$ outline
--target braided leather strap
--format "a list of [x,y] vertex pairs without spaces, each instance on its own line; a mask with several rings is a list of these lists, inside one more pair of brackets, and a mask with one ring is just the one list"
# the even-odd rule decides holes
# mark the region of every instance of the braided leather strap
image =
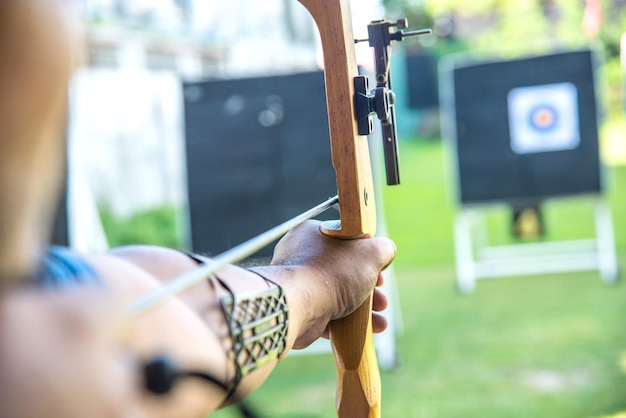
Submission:
[[285,349],[288,327],[288,310],[286,298],[281,288],[272,288],[267,290],[251,292],[243,294],[229,294],[221,297],[221,305],[228,323],[233,346],[232,349],[235,363],[242,377],[246,375],[270,361],[278,358]]

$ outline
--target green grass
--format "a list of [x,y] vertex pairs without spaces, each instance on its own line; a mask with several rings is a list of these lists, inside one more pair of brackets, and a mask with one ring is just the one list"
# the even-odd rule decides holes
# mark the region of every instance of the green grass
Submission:
[[[396,269],[405,330],[397,340],[400,359],[398,369],[382,372],[383,396],[383,417],[594,417],[626,409],[626,379],[619,366],[626,344],[623,317],[626,295],[622,286],[610,287],[602,284],[595,274],[581,273],[483,282],[471,297],[458,296],[453,289],[454,272],[451,267],[436,267],[420,269],[400,267]],[[329,354],[286,358],[261,389],[251,397],[251,402],[265,417],[333,417],[335,381],[332,358]],[[214,415],[228,417],[235,416],[231,410]]]
[[179,214],[175,208],[170,206],[165,206],[138,212],[126,218],[120,218],[114,215],[112,211],[104,205],[99,211],[104,230],[105,230],[109,246],[114,247],[130,244],[144,244],[159,245],[172,248],[182,248],[181,228],[178,227]]
[[449,265],[454,262],[452,229],[454,192],[448,187],[451,177],[444,168],[446,162],[440,142],[431,141],[421,142],[412,141],[401,143],[400,165],[402,185],[384,188],[384,209],[390,237],[394,239],[398,247],[396,263],[400,265]]
[[[385,189],[384,197],[389,233],[400,249],[394,264],[404,331],[397,339],[399,364],[396,369],[382,372],[383,396],[383,417],[486,417],[548,417],[552,418],[597,417],[626,410],[626,378],[623,365],[626,361],[626,336],[624,320],[626,292],[623,284],[609,286],[602,283],[596,271],[481,281],[472,296],[460,296],[455,290],[452,226],[454,207],[444,163],[444,157],[440,143],[411,141],[401,144],[402,186]],[[283,418],[334,417],[334,361],[329,353],[287,358],[261,388],[248,400],[264,417]],[[585,198],[549,203],[544,210],[550,239],[566,239],[590,236],[593,232],[592,206]],[[626,270],[626,167],[609,170],[611,202],[622,271]],[[505,209],[493,209],[487,215],[492,241],[497,244],[515,241],[508,236],[509,214]],[[225,418],[238,416],[233,410],[227,409],[213,416]]]

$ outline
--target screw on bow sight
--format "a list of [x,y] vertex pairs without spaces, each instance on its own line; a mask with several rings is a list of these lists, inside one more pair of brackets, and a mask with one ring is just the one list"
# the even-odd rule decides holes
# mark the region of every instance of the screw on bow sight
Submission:
[[391,79],[389,69],[389,60],[392,41],[401,41],[406,37],[432,33],[430,29],[426,29],[404,32],[400,30],[407,27],[407,19],[400,19],[395,22],[383,20],[372,21],[368,26],[368,39],[356,39],[354,43],[368,41],[370,47],[374,48],[376,80],[377,85],[375,89],[370,90],[368,77],[364,76],[358,76],[354,78],[355,96],[355,111],[357,119],[359,135],[369,135],[373,130],[373,113],[377,115],[381,122],[383,133],[383,144],[387,181],[388,185],[400,184],[398,162],[398,151],[394,104],[395,96],[391,89]]

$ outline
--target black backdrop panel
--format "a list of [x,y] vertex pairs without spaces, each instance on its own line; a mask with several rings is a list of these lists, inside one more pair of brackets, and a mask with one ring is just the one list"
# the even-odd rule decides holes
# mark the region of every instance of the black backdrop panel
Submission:
[[[69,231],[68,206],[68,171],[67,152],[66,152],[63,164],[64,166],[63,183],[57,205],[50,238],[50,244],[62,246],[70,246]],[[67,150],[67,143],[64,144]]]
[[[213,254],[220,253],[306,210],[336,193],[336,182],[331,160],[323,71],[283,76],[190,83],[184,84],[188,191],[192,251]],[[337,218],[337,213],[330,210],[319,219]],[[260,255],[271,255],[271,248],[266,248]]]
[[[492,201],[510,201],[540,200],[547,197],[599,192],[601,187],[596,101],[594,85],[594,61],[592,51],[584,50],[507,61],[485,62],[457,65],[452,71],[456,130],[455,141],[459,187],[459,198],[462,203],[474,203]],[[569,148],[523,153],[515,152],[513,148],[511,125],[516,109],[509,109],[512,90],[529,87],[571,86],[576,95],[571,109],[577,109],[577,117],[570,118],[580,142]],[[545,99],[554,99],[550,94]]]
[[406,54],[407,83],[408,85],[408,103],[410,108],[423,109],[437,107],[439,103],[437,84],[437,59],[434,55],[421,52],[414,52]]
[[70,246],[69,237],[68,215],[67,206],[68,203],[67,198],[67,194],[66,189],[64,189],[54,220],[50,241],[51,245]]

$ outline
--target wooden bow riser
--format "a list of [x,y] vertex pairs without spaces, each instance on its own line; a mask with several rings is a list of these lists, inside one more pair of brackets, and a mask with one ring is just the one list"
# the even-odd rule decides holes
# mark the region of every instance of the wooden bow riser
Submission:
[[[320,33],[323,51],[332,158],[336,173],[340,208],[340,222],[324,222],[321,232],[332,237],[346,239],[374,237],[376,229],[376,209],[367,137],[359,136],[354,107],[354,79],[358,74],[354,48],[350,7],[348,0],[300,0],[313,17]],[[331,323],[330,332],[336,364],[338,381],[336,407],[339,418],[380,417],[381,389],[380,378],[373,340],[371,319],[372,311],[372,295],[355,312],[343,319]]]

